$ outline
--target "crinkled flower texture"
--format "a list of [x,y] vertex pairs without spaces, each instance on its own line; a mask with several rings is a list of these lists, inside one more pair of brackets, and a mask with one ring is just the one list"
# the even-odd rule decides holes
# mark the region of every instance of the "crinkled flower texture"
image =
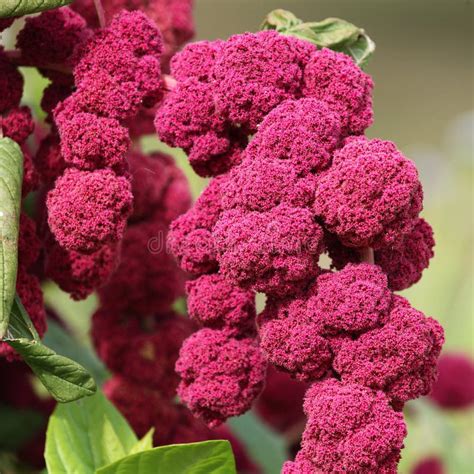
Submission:
[[68,7],[60,8],[46,11],[37,16],[26,18],[25,25],[18,35],[17,40],[17,46],[20,50],[24,59],[40,66],[48,64],[67,64],[70,60],[75,48],[90,37],[92,32],[87,26],[85,20],[78,14]]
[[12,109],[4,116],[0,116],[0,128],[3,132],[3,136],[8,137],[21,145],[34,130],[34,124],[29,107],[23,106]]
[[250,132],[255,132],[258,125],[268,112],[284,100],[296,97],[300,90],[303,78],[303,69],[310,56],[316,49],[313,45],[293,37],[284,36],[274,31],[270,30],[256,33],[247,33],[233,36],[223,43],[216,58],[213,74],[215,79],[217,108],[222,113],[232,122],[241,126]]
[[84,254],[74,251],[69,251],[64,249],[54,242],[47,247],[45,266],[45,275],[57,283],[62,290],[70,294],[71,298],[75,300],[81,300],[87,297],[95,290],[106,284],[111,275],[118,265],[118,251],[117,244],[113,244],[105,245],[95,252],[91,254]]
[[304,79],[303,96],[313,97],[324,101],[340,116],[344,135],[355,135],[362,134],[373,122],[372,102],[372,95],[373,83],[371,77],[362,71],[349,56],[324,48],[311,56],[304,70]]
[[308,306],[308,311],[316,316],[323,332],[327,334],[337,334],[341,332],[346,332],[350,334],[364,332],[382,325],[387,319],[392,300],[392,295],[388,288],[387,277],[378,266],[364,263],[358,265],[348,264],[342,271],[334,273],[324,273],[317,278],[317,295],[310,300]]
[[255,304],[255,294],[251,291],[243,290],[229,282],[219,274],[212,274],[202,276],[195,280],[187,282],[186,287],[188,309],[190,317],[201,325],[214,329],[224,329],[233,336],[246,335],[251,336],[255,334],[255,319],[256,315]]
[[390,288],[395,291],[403,290],[418,282],[421,278],[423,270],[429,266],[430,259],[434,256],[433,248],[435,244],[432,227],[422,218],[418,218],[411,232],[407,233],[399,245],[395,245],[391,248],[385,248],[381,249],[375,253],[375,261],[387,275]]
[[[173,55],[183,44],[194,36],[194,28],[192,12],[193,0],[103,0],[104,11],[107,23],[118,13],[123,10],[133,11],[138,10],[142,11],[158,28],[161,32],[163,37],[163,48],[162,63],[165,69],[168,67],[169,60]],[[93,0],[75,0],[71,7],[83,16],[91,27],[98,27],[98,19]]]
[[344,384],[334,379],[322,382],[316,383],[307,391],[304,405],[308,423],[303,434],[302,447],[297,456],[295,462],[286,462],[282,472],[287,474],[323,472],[328,473],[355,472],[363,474],[382,473],[395,474],[406,431],[402,413],[395,412],[390,406],[386,397],[380,392],[376,392],[356,384]]
[[192,208],[178,218],[171,224],[167,242],[171,251],[184,271],[197,275],[214,272],[217,270],[217,264],[214,241],[212,234],[212,230],[222,210],[221,204],[222,186],[226,179],[225,175],[213,179],[197,200]]
[[298,176],[308,174],[309,172],[318,173],[327,168],[331,163],[333,153],[339,145],[342,137],[340,117],[323,101],[312,98],[305,98],[297,100],[287,100],[271,111],[261,123],[247,151],[251,160],[280,161],[287,162]]
[[308,301],[316,291],[317,286],[313,285],[305,291],[281,299],[275,298],[269,298],[264,311],[259,315],[258,324],[261,348],[268,360],[278,369],[288,373],[299,380],[306,381],[314,381],[326,376],[330,370],[333,356],[329,340],[325,338],[313,315],[307,311]]
[[213,230],[220,270],[224,276],[242,287],[271,294],[284,295],[292,292],[319,273],[318,258],[322,251],[323,232],[320,226],[315,222],[309,209],[290,207],[284,203],[266,212],[247,212],[236,209],[223,212]]
[[230,337],[227,331],[205,328],[198,331],[186,340],[181,348],[179,358],[176,364],[176,370],[181,378],[178,394],[196,416],[200,417],[211,427],[215,427],[221,424],[229,417],[239,415],[248,410],[263,388],[265,378],[266,364],[255,341],[247,338],[237,339]]
[[377,139],[369,140],[364,137],[349,139],[344,147],[334,154],[333,166],[320,177],[316,192],[314,208],[315,213],[322,218],[327,229],[336,234],[343,244],[352,247],[365,247],[370,246],[377,249],[393,245],[402,239],[404,235],[411,231],[422,208],[422,190],[415,165],[398,151],[392,142]]
[[383,327],[374,329],[363,334],[357,339],[344,341],[339,348],[334,361],[334,367],[344,383],[356,383],[379,390],[383,390],[396,408],[401,409],[406,401],[428,394],[437,375],[437,360],[444,342],[443,328],[433,319],[412,308],[406,299],[395,295],[387,322]]
[[85,253],[92,253],[100,249],[103,245],[120,241],[128,218],[132,209],[132,198],[130,182],[125,178],[116,176],[111,170],[82,171],[69,168],[55,183],[55,187],[48,193],[47,201],[48,213],[48,223],[59,244],[67,250],[73,250]]
[[123,173],[125,169],[125,155],[130,145],[130,141],[127,129],[121,125],[117,120],[98,116],[88,113],[80,113],[75,115],[68,121],[61,125],[61,153],[67,166],[73,167],[84,170],[92,170],[102,168],[110,168],[119,173]]
[[438,365],[438,376],[437,381],[433,384],[433,389],[430,395],[431,399],[439,406],[446,409],[466,409],[474,404],[474,361],[467,355],[460,353],[452,353],[448,352],[441,355]]

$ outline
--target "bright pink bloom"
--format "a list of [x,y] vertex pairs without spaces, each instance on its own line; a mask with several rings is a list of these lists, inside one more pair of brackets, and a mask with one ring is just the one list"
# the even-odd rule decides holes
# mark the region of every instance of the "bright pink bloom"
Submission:
[[233,336],[251,335],[255,333],[255,319],[256,315],[255,304],[255,293],[243,290],[233,285],[218,274],[204,275],[195,280],[187,282],[186,287],[189,316],[202,326],[214,329],[224,329]]
[[178,218],[171,224],[167,243],[171,251],[184,271],[197,275],[214,272],[217,268],[217,263],[212,230],[218,219],[222,209],[221,205],[222,185],[227,178],[223,175],[213,179],[189,211]]
[[64,7],[43,12],[40,15],[26,18],[25,25],[18,35],[16,45],[21,51],[23,58],[32,63],[40,65],[51,64],[66,64],[70,59],[75,48],[92,34],[85,21],[81,16],[68,7]]
[[271,294],[284,295],[292,292],[318,274],[318,258],[322,250],[323,233],[321,228],[314,220],[312,214],[308,209],[295,208],[282,204],[266,212],[247,212],[237,209],[224,212],[220,217],[213,231],[220,270],[225,277],[243,287]]
[[128,380],[159,391],[163,397],[169,398],[174,396],[179,380],[174,368],[178,355],[179,349],[184,340],[191,334],[193,327],[191,322],[171,311],[154,315],[144,319],[130,313],[126,316],[108,309],[101,308],[94,314],[92,322],[91,333],[94,345],[99,356],[111,371],[124,377]]
[[308,306],[308,311],[317,314],[318,321],[324,333],[335,334],[340,332],[355,333],[366,331],[381,325],[386,320],[391,305],[392,297],[387,284],[387,277],[378,266],[364,263],[357,265],[349,264],[341,271],[334,273],[325,273],[319,276],[317,280],[318,291],[316,297],[312,298]]
[[186,45],[180,52],[173,56],[170,66],[171,70],[171,74],[177,81],[182,82],[190,78],[194,78],[201,82],[212,82],[212,73],[216,58],[219,51],[224,42],[219,39],[214,41],[199,41]]
[[124,311],[144,315],[163,310],[167,310],[176,299],[184,294],[184,274],[176,265],[173,258],[166,250],[166,244],[167,225],[160,220],[155,221],[147,221],[128,227],[123,237],[120,264],[106,286],[102,287],[99,292],[102,305],[115,311]]
[[178,394],[194,415],[200,417],[211,427],[217,427],[229,417],[240,415],[247,411],[261,391],[263,387],[265,377],[266,365],[258,347],[253,340],[249,339],[238,340],[231,337],[224,331],[215,330],[204,328],[195,333],[186,340],[181,348],[179,358],[176,364],[176,370],[181,377],[181,382],[178,389]]
[[59,244],[66,249],[87,253],[93,253],[104,245],[121,240],[127,220],[132,210],[132,198],[130,182],[125,177],[117,177],[111,170],[105,169],[91,172],[69,169],[56,181],[55,186],[48,194],[47,200],[48,216],[48,223]]
[[341,136],[341,124],[338,115],[332,111],[327,104],[322,101],[310,98],[295,100],[289,100],[282,103],[268,114],[259,127],[258,131],[248,148],[247,153],[251,159],[278,160],[287,161],[298,175],[310,172],[319,172],[327,168],[331,163],[331,156],[340,142]]
[[303,178],[298,176],[292,163],[288,161],[276,160],[253,159],[247,155],[242,164],[233,168],[229,174],[229,178],[223,186],[223,193],[222,204],[224,209],[238,208],[250,211],[269,211],[280,203],[284,203],[294,207],[308,207],[312,205],[317,184],[314,175],[309,175]]
[[203,177],[216,176],[224,173],[233,167],[241,163],[243,158],[243,151],[248,142],[247,136],[237,129],[229,129],[228,132],[221,134],[216,134],[212,132],[199,136],[194,140],[192,148],[188,156],[189,162],[196,174]]
[[191,150],[195,141],[198,137],[211,131],[216,134],[225,132],[227,126],[223,118],[216,112],[213,97],[213,91],[210,85],[191,78],[177,84],[175,88],[167,94],[165,99],[158,111],[155,120],[155,125],[159,138],[170,146],[183,148],[186,152]]
[[362,137],[349,140],[344,147],[335,154],[332,167],[320,177],[316,195],[314,208],[317,215],[321,217],[329,231],[335,233],[344,245],[355,247],[371,246],[377,249],[392,245],[397,242],[406,234],[412,230],[422,206],[422,190],[415,165],[398,151],[393,143],[376,139],[371,140]]
[[402,242],[391,247],[381,249],[375,253],[375,261],[387,275],[390,288],[395,291],[406,289],[420,280],[423,270],[429,266],[429,261],[434,255],[433,248],[435,244],[432,227],[423,219],[419,217],[412,231],[406,234]]
[[[308,461],[312,464],[314,471],[301,471],[330,473],[351,472],[365,474],[379,473],[395,474],[406,431],[403,415],[394,411],[383,394],[355,384],[344,384],[334,379],[313,384],[307,392],[304,407],[309,420],[303,435],[302,447],[296,458],[296,462],[308,467]],[[292,473],[291,469],[283,472]]]
[[121,174],[126,170],[125,154],[130,146],[130,140],[127,129],[121,125],[117,120],[103,117],[98,117],[89,113],[80,113],[73,116],[70,120],[61,122],[59,129],[61,141],[61,153],[67,166],[71,166],[84,170],[94,170],[100,168],[110,168]]
[[274,31],[261,31],[257,33],[247,33],[233,36],[223,43],[218,53],[213,73],[216,89],[216,101],[218,110],[235,125],[239,125],[250,132],[255,132],[259,123],[273,108],[286,99],[294,98],[299,94],[303,76],[303,69],[309,59],[310,53],[316,50],[314,46],[293,37],[282,35]]
[[371,77],[363,72],[350,57],[338,52],[324,48],[314,53],[304,69],[304,84],[303,95],[307,97],[313,97],[324,101],[340,116],[344,135],[361,134],[371,125],[373,120],[372,103],[372,96],[373,83]]
[[261,348],[268,360],[278,369],[288,373],[299,380],[306,381],[313,381],[325,376],[330,371],[333,356],[329,340],[323,337],[321,328],[313,314],[309,313],[307,309],[307,300],[316,292],[316,286],[311,286],[307,291],[294,294],[284,299],[268,298],[265,309],[259,316],[258,324]]
[[474,363],[471,358],[461,353],[451,353],[447,352],[440,357],[438,364],[438,377],[433,386],[433,389],[430,395],[432,400],[440,407],[450,409],[464,409],[471,406],[474,402]]
[[3,132],[3,136],[8,137],[17,143],[22,144],[34,130],[34,122],[29,107],[23,106],[22,107],[11,109],[4,117],[0,116],[0,128]]
[[374,389],[383,390],[396,408],[401,409],[406,401],[429,393],[437,374],[437,361],[444,339],[443,328],[433,319],[425,316],[420,312],[412,308],[404,298],[395,295],[388,320],[384,326],[362,334],[358,339],[344,341],[334,359],[334,368],[340,375],[343,383],[357,383]]
[[116,244],[112,244],[106,245],[95,252],[91,254],[84,254],[74,251],[69,251],[64,249],[55,242],[47,247],[45,266],[45,275],[57,283],[62,290],[70,294],[74,300],[80,300],[85,298],[90,295],[93,291],[105,285],[118,264],[118,250]]

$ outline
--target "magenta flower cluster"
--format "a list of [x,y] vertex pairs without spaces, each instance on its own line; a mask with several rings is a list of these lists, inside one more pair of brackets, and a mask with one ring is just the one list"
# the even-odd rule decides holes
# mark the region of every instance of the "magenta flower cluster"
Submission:
[[[304,41],[272,31],[234,36],[227,40],[191,44],[173,58],[171,69],[178,83],[160,105],[154,121],[159,137],[169,145],[184,148],[197,174],[214,177],[192,208],[172,223],[168,241],[182,268],[196,277],[187,286],[190,315],[202,328],[183,343],[176,368],[182,379],[177,392],[194,414],[213,426],[248,409],[263,387],[266,363],[311,385],[305,396],[306,427],[301,448],[294,462],[286,463],[283,473],[346,472],[395,472],[406,431],[401,411],[406,401],[428,394],[436,377],[436,364],[444,339],[442,327],[433,319],[425,316],[392,291],[403,289],[418,281],[433,254],[433,234],[430,225],[420,217],[423,194],[416,167],[391,142],[362,136],[372,121],[372,80],[346,55],[326,49],[319,50]],[[255,292],[266,294],[266,308],[255,318],[253,305]],[[331,269],[321,269],[320,255],[327,252],[332,260]]]

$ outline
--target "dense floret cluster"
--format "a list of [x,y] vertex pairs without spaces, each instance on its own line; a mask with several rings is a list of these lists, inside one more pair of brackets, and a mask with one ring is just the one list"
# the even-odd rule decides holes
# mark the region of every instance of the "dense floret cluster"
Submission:
[[[159,137],[170,146],[181,147],[188,153],[189,159],[196,172],[203,176],[214,176],[224,173],[243,160],[242,151],[246,144],[246,135],[253,134],[258,130],[260,136],[256,143],[261,143],[261,149],[255,152],[260,155],[290,155],[304,167],[322,168],[327,165],[332,151],[342,137],[352,133],[362,133],[371,123],[371,79],[343,55],[327,50],[319,51],[310,43],[272,31],[234,35],[226,41],[203,42],[189,45],[173,58],[171,69],[179,83],[159,108],[155,122]],[[331,70],[339,70],[339,62],[344,63],[344,71],[340,71],[340,81],[333,79]],[[310,81],[319,72],[324,89]],[[357,90],[348,99],[343,92],[357,84]],[[313,97],[308,101],[291,102],[302,97]],[[279,112],[271,113],[275,108],[287,101]],[[302,136],[294,131],[307,127]],[[272,145],[280,149],[276,153],[270,152]],[[274,135],[279,131],[285,131],[280,137]],[[353,118],[355,124],[347,124]],[[310,161],[304,159],[311,155]]]
[[[272,366],[311,386],[306,398],[307,425],[296,461],[285,466],[284,473],[347,472],[395,472],[406,431],[401,411],[405,402],[429,393],[436,376],[436,365],[444,339],[442,327],[393,293],[417,282],[433,254],[433,230],[421,217],[423,193],[415,165],[391,142],[362,136],[372,121],[372,80],[349,57],[272,30],[191,44],[175,56],[170,67],[178,83],[160,105],[154,121],[159,137],[169,145],[183,148],[197,174],[214,177],[193,207],[171,224],[168,242],[182,268],[196,278],[187,285],[191,317],[204,327],[184,342],[176,368],[181,377],[179,394],[194,414],[212,425],[248,409],[260,388],[263,364],[256,375],[244,370],[258,349]],[[257,341],[246,332],[254,315],[240,309],[252,291],[266,294],[266,307],[257,317]],[[230,144],[237,130],[243,136],[235,159],[228,154],[229,148],[213,148],[221,140]],[[332,259],[331,269],[320,268],[320,256],[326,252]],[[205,153],[197,164],[195,157],[202,143],[207,144]],[[237,360],[244,375],[233,368]],[[245,331],[235,324],[245,320]]]
[[294,462],[287,462],[283,468],[282,473],[287,474],[323,472],[395,473],[406,431],[403,414],[393,411],[384,395],[380,392],[376,393],[365,387],[355,384],[346,384],[333,379],[313,385],[306,393],[304,407],[308,420],[303,436],[302,447]]

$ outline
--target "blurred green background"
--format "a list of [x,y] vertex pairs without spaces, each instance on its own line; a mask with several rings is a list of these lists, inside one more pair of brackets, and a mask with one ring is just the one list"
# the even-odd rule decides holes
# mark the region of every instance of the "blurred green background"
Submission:
[[[286,8],[308,22],[335,15],[363,27],[376,42],[377,49],[367,69],[375,81],[374,101],[375,123],[368,132],[369,136],[393,140],[403,152],[417,163],[425,191],[425,208],[422,215],[433,225],[437,242],[435,258],[419,283],[405,293],[415,307],[436,318],[443,324],[446,332],[445,351],[461,351],[474,357],[473,287],[474,260],[473,255],[473,132],[474,118],[473,95],[473,45],[472,0],[357,0],[195,0],[197,39],[225,38],[234,33],[256,30],[266,14],[274,8]],[[474,410],[455,413],[437,411],[426,399],[409,404],[407,414],[409,432],[399,472],[408,474],[415,463],[426,456],[435,454],[442,457],[449,474],[474,473]],[[50,305],[65,316],[79,338],[87,343],[88,320],[96,304],[94,297],[76,304],[51,285],[46,288],[46,298]],[[263,464],[270,466],[273,453],[270,444],[259,444],[260,433],[250,419],[242,423],[241,430],[253,430],[249,439]],[[34,106],[46,82],[30,72],[26,72],[28,78],[25,102]],[[187,173],[195,196],[202,190],[206,181],[195,176],[182,153],[174,151],[177,161]],[[146,151],[162,147],[153,136],[142,140]],[[268,466],[266,474],[277,474],[277,470]],[[62,341],[67,354],[67,341]]]

